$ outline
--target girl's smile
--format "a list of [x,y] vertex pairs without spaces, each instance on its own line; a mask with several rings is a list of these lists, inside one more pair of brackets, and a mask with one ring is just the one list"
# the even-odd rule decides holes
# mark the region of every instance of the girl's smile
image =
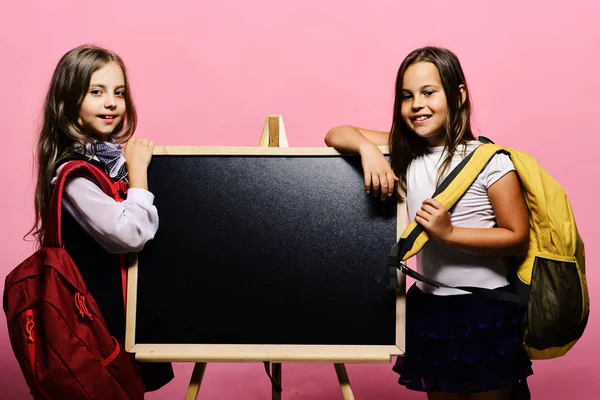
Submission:
[[104,122],[106,124],[112,124],[117,120],[118,116],[115,114],[104,114],[99,116]]
[[429,114],[417,114],[419,115],[415,115],[411,118],[414,124],[417,125],[423,125],[427,123],[431,117],[431,115]]

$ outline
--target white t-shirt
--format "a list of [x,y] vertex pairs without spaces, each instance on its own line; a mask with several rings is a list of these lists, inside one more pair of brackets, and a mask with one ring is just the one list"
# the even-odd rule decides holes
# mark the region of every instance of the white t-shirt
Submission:
[[[475,254],[431,239],[417,255],[418,271],[424,276],[452,286],[474,286],[492,289],[508,285],[504,261],[498,257]],[[514,168],[509,156],[497,153],[491,160],[468,190],[450,211],[452,225],[458,227],[481,228],[491,228],[496,226],[496,219],[487,192],[489,187]],[[407,205],[411,222],[425,199],[431,198],[436,188],[438,170],[446,156],[443,147],[430,147],[430,152],[414,160],[407,169]],[[425,292],[442,295],[466,294],[466,292],[454,289],[436,288],[417,281],[418,287]],[[446,173],[447,175],[463,158],[464,146],[459,146]],[[467,155],[482,143],[473,140],[467,144]]]

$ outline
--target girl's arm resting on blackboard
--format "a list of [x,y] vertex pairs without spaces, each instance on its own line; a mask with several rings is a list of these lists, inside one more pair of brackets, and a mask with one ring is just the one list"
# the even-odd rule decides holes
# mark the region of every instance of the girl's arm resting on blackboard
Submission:
[[336,148],[340,153],[354,153],[360,154],[364,176],[364,186],[367,193],[371,193],[382,200],[393,194],[395,183],[398,179],[393,172],[388,162],[377,146],[384,146],[388,144],[389,140],[389,133],[348,126],[339,126],[330,130],[325,137],[325,142],[328,146]]
[[378,146],[384,146],[388,145],[389,139],[389,133],[385,132],[371,130],[362,128],[358,128],[346,125],[343,125],[332,128],[325,136],[325,142],[329,147],[333,147],[343,153],[353,153],[357,154],[361,153],[361,148],[365,146],[369,147]]
[[122,202],[118,202],[106,194],[93,182],[85,177],[77,177],[68,180],[64,188],[63,205],[89,235],[93,237],[102,247],[110,253],[120,254],[140,251],[149,240],[153,239],[157,231],[159,222],[157,208],[153,205],[154,196],[151,192],[138,188],[129,188],[127,195],[127,199]]

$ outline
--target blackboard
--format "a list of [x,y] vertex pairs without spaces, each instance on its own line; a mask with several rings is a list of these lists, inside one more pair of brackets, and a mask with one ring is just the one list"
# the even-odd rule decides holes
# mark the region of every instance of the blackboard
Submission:
[[398,326],[397,293],[375,283],[374,276],[385,261],[398,233],[397,203],[393,200],[380,201],[364,192],[360,157],[342,156],[330,148],[301,149],[187,148],[177,151],[166,148],[154,156],[149,171],[149,189],[155,196],[160,222],[156,237],[138,254],[135,284],[129,283],[135,300],[128,311],[128,345],[230,345],[381,346],[392,348],[398,344]]

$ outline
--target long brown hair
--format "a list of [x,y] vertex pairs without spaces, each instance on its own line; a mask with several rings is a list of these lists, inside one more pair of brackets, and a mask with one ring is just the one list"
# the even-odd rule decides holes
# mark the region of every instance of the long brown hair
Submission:
[[[471,108],[466,80],[460,63],[456,55],[448,49],[433,47],[423,47],[413,51],[404,59],[399,68],[396,81],[394,110],[390,138],[390,151],[391,165],[396,175],[399,179],[398,186],[399,194],[403,198],[406,192],[406,173],[409,165],[414,159],[427,153],[428,147],[426,140],[415,133],[404,123],[401,114],[403,95],[402,85],[405,72],[411,65],[421,62],[429,62],[435,65],[438,70],[447,101],[447,115],[445,123],[445,146],[446,157],[442,163],[438,175],[438,184],[442,177],[449,167],[458,146],[474,139],[470,124]],[[463,87],[466,94],[464,101],[460,87]]]
[[45,100],[42,126],[39,135],[36,160],[37,172],[37,183],[35,193],[35,223],[26,236],[32,235],[40,246],[44,236],[52,193],[51,181],[58,167],[68,158],[93,142],[79,122],[79,110],[88,90],[92,74],[111,62],[120,66],[125,78],[125,97],[126,109],[124,118],[111,135],[111,140],[124,144],[134,133],[137,121],[136,111],[132,99],[128,81],[126,68],[123,61],[117,54],[97,46],[85,45],[70,50],[62,57],[55,68]]

